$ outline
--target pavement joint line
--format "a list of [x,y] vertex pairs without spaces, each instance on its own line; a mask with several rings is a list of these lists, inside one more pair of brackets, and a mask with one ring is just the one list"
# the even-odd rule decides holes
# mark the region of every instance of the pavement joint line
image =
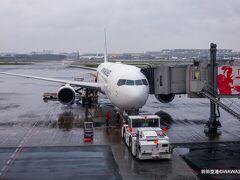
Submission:
[[8,165],[9,165],[12,159],[10,159],[5,163]]
[[7,167],[5,164],[1,170],[3,173]]
[[5,177],[5,176],[7,172],[10,168],[11,166],[14,162],[17,157],[17,155],[19,155],[23,148],[23,146],[28,137],[30,137],[30,135],[33,131],[33,130],[36,126],[38,122],[35,122],[33,126],[28,131],[23,138],[20,143],[17,147],[16,149],[10,157],[6,162],[2,169],[1,170],[0,179]]

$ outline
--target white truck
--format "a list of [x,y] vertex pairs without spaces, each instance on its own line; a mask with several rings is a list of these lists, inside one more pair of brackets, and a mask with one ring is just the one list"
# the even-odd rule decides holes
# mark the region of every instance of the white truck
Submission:
[[163,130],[160,127],[160,120],[159,116],[155,115],[138,115],[136,116],[129,116],[126,118],[126,122],[123,124],[122,129],[122,133],[121,133],[124,141],[128,147],[133,156],[140,159],[140,160],[147,159],[170,159],[171,157],[172,150],[170,146],[169,138],[165,135]]

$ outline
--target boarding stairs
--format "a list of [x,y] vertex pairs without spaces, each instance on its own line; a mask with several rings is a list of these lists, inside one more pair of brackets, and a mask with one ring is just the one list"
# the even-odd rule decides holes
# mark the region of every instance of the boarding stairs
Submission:
[[219,107],[220,107],[227,112],[239,120],[240,120],[240,104],[233,100],[228,98],[223,98],[220,100],[221,99],[217,96],[217,92],[214,91],[211,87],[207,86],[206,87],[205,86],[201,92],[202,95],[209,99]]

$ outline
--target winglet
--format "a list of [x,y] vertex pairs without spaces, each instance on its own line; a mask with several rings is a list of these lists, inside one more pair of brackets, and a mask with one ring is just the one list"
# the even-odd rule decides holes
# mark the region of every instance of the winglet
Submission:
[[104,62],[108,62],[107,48],[107,40],[106,33],[106,29],[104,29],[105,38],[104,49]]

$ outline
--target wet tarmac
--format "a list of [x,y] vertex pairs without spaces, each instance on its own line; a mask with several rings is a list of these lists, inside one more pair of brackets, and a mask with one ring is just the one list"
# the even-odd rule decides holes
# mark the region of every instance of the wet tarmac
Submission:
[[[119,173],[118,168],[115,162],[110,146],[75,146],[77,147],[69,146],[65,146],[63,147],[27,147],[23,148],[16,159],[13,164],[9,164],[6,168],[7,170],[5,171],[7,179],[49,179],[53,180],[80,179],[93,179],[98,180],[115,179],[120,180],[122,179]],[[1,166],[5,167],[4,166],[3,162],[8,161],[9,156],[16,150],[13,148],[1,148],[0,158]]]
[[[56,92],[60,84],[21,78],[0,75],[0,81],[1,85],[0,92],[0,147],[1,152],[0,157],[0,168],[4,178],[9,179],[25,179],[35,177],[44,172],[50,175],[45,177],[47,179],[53,179],[59,177],[63,179],[69,179],[69,177],[83,177],[87,179],[92,179],[96,178],[95,174],[101,174],[105,179],[196,179],[196,174],[201,179],[210,178],[221,179],[226,176],[215,175],[210,176],[202,175],[199,171],[204,168],[219,168],[219,157],[223,159],[227,157],[228,161],[222,168],[231,169],[239,169],[240,155],[240,146],[233,144],[227,144],[227,142],[240,142],[240,122],[228,114],[221,110],[221,116],[220,120],[223,126],[217,135],[214,136],[204,133],[204,126],[209,117],[209,100],[205,99],[189,99],[185,96],[178,97],[172,102],[168,104],[162,104],[157,101],[154,96],[150,96],[146,104],[141,110],[141,112],[159,114],[162,118],[162,126],[168,126],[167,132],[171,142],[177,144],[188,143],[188,147],[183,150],[177,147],[174,151],[172,160],[168,161],[140,161],[133,158],[123,143],[120,137],[120,129],[114,118],[113,109],[106,97],[100,96],[99,101],[101,105],[97,108],[92,108],[90,111],[92,116],[88,116],[96,122],[94,130],[94,142],[85,144],[83,141],[83,132],[82,125],[85,119],[85,109],[80,105],[74,105],[71,107],[62,106],[59,102],[55,101],[44,103],[41,96],[45,92]],[[67,68],[55,63],[42,63],[37,65],[0,66],[0,71],[6,71],[25,74],[59,78],[72,79],[75,77],[83,77],[87,71],[73,68]],[[211,147],[207,146],[209,142],[226,142],[226,144],[215,147],[219,155],[212,158],[210,163],[207,153]],[[23,148],[13,162],[8,171],[3,170],[7,160],[19,148]],[[84,172],[89,163],[97,164],[100,160],[98,158],[103,159],[102,164],[99,169],[92,167],[92,176]],[[111,111],[111,128],[106,128],[104,124],[104,115],[106,111]],[[53,158],[53,162],[59,159],[59,163],[51,173],[47,171],[52,168],[49,158]],[[81,160],[82,151],[86,152],[91,149],[86,157],[87,160],[79,164]],[[90,156],[94,155],[96,151],[101,156],[92,161]],[[195,143],[204,144],[204,146],[190,146]],[[71,165],[78,164],[73,170],[71,175]],[[233,179],[239,176],[227,176]],[[237,104],[240,99],[233,99]],[[60,155],[56,156],[55,149]],[[224,154],[225,150],[231,153]],[[68,160],[75,156],[73,161]],[[68,163],[64,163],[64,158]],[[61,176],[63,172],[66,176]],[[67,171],[61,171],[62,168]]]
[[[202,179],[219,179],[223,180],[228,179],[239,179],[240,173],[236,174],[227,173],[227,174],[221,173],[223,174],[221,174],[216,171],[225,170],[238,170],[239,172],[240,153],[239,152],[240,148],[240,144],[220,144],[216,146],[202,145],[199,147],[194,147],[184,150],[188,152],[187,153],[178,148],[179,153],[187,163],[195,172],[199,174],[199,178]],[[203,172],[200,172],[206,170],[214,171],[213,173],[205,174],[201,173]]]

